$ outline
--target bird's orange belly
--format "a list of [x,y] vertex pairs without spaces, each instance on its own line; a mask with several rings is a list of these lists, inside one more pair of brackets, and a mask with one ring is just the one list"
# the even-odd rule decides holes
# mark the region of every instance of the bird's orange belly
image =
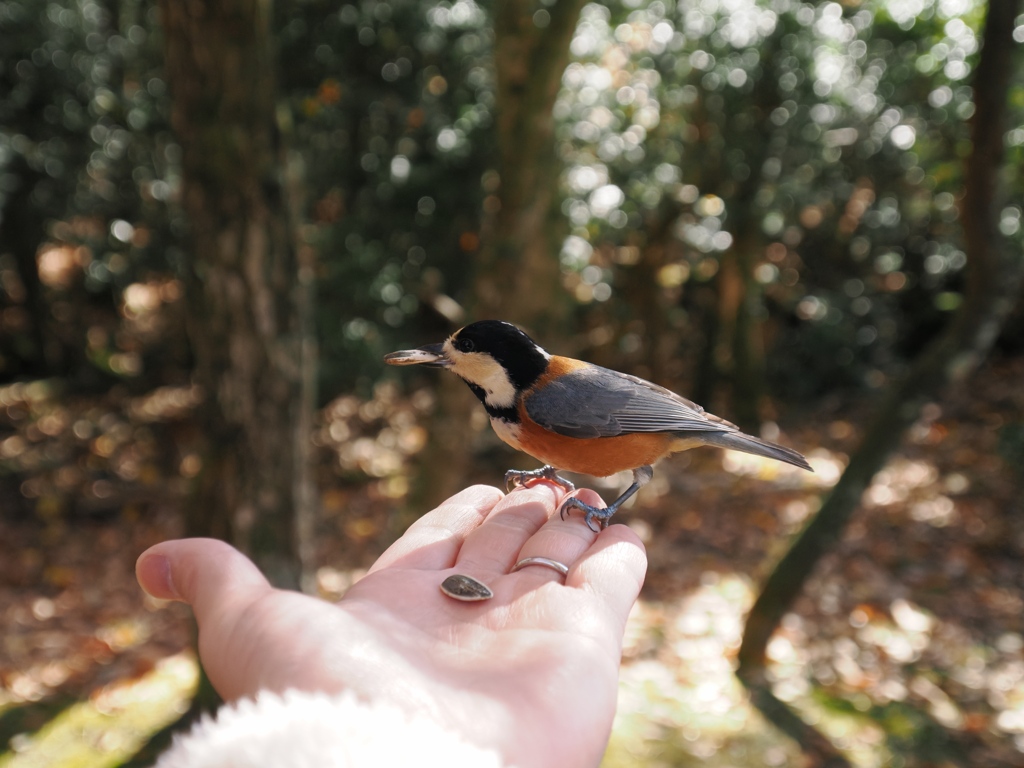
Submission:
[[584,439],[568,438],[546,430],[533,428],[522,430],[517,436],[518,448],[546,464],[562,470],[595,476],[605,476],[651,464],[680,448],[674,444],[679,442],[673,435],[664,433],[636,433],[611,437]]

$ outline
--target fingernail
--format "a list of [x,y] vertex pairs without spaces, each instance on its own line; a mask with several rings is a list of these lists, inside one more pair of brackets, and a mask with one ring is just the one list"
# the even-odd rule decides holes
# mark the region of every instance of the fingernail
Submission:
[[145,572],[145,582],[143,586],[152,596],[167,600],[183,600],[174,585],[172,577],[170,560],[165,555],[153,554],[146,557],[140,569]]

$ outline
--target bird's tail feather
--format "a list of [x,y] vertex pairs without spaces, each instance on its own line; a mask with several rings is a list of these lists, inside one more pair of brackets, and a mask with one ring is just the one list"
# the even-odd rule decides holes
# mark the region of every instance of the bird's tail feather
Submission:
[[710,432],[702,435],[704,442],[718,447],[730,449],[779,460],[813,472],[813,470],[803,455],[789,448],[762,440],[740,432]]

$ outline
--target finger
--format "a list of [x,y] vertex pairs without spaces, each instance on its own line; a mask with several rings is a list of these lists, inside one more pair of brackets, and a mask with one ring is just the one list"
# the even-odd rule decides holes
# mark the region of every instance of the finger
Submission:
[[386,568],[398,566],[411,569],[432,569],[441,570],[452,566],[467,536],[479,527],[504,496],[497,488],[478,484],[464,490],[444,502],[436,509],[428,513],[412,524],[405,534],[387,549],[370,569],[370,573]]
[[645,549],[638,536],[626,525],[613,525],[601,532],[567,577],[567,585],[587,589],[601,597],[612,610],[624,622],[637,598],[644,581],[647,567],[647,559]]
[[219,540],[195,538],[160,543],[146,550],[137,560],[136,572],[139,583],[152,596],[164,599],[183,601],[190,604],[200,625],[204,624],[207,617],[223,615],[241,610],[273,589],[251,560],[234,548]]
[[[568,516],[564,519],[556,514],[551,517],[538,531],[525,542],[516,558],[516,562],[532,557],[540,557],[553,560],[567,566],[571,572],[574,565],[580,557],[586,553],[598,535],[587,526],[580,517]],[[516,573],[527,579],[542,581],[557,581],[561,584],[566,578],[553,568],[542,565],[527,565]],[[603,507],[604,503],[600,496],[591,490],[584,489],[575,495],[585,503],[592,506]]]
[[490,573],[507,573],[518,558],[523,545],[549,520],[564,498],[564,490],[554,483],[542,481],[510,493],[494,507],[484,523],[467,537],[457,558],[456,565],[461,569],[468,569],[481,576]]

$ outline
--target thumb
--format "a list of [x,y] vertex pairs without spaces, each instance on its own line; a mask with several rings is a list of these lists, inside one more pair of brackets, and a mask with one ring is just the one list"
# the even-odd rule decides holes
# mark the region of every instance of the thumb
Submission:
[[215,539],[194,538],[163,542],[151,547],[141,554],[136,563],[136,575],[140,585],[151,596],[162,599],[183,601],[191,606],[201,626],[206,616],[231,612],[236,606],[248,604],[273,589],[252,561],[232,546]]

